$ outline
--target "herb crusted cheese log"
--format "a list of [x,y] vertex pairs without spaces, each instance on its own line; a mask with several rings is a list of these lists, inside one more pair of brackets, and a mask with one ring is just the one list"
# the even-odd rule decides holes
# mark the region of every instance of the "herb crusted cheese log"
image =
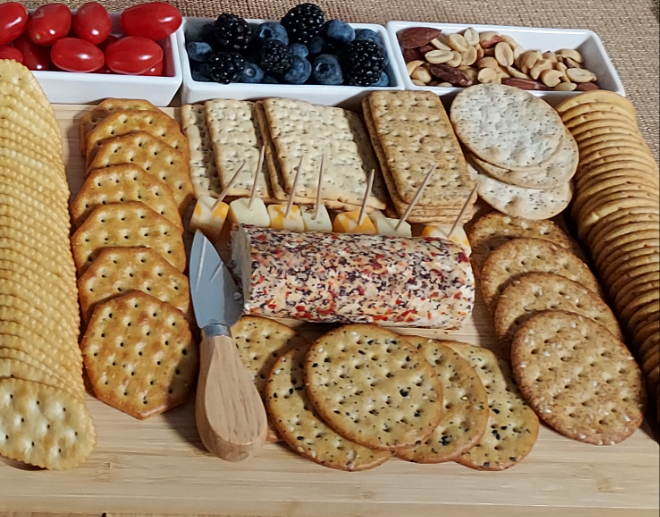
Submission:
[[380,236],[325,233],[300,233],[244,225],[233,232],[232,255],[235,272],[241,279],[244,296],[244,310],[246,314],[279,318],[290,318],[312,322],[343,323],[378,323],[384,325],[453,330],[461,328],[464,321],[472,312],[475,297],[474,278],[469,259],[461,247],[445,240],[433,238],[400,238]]

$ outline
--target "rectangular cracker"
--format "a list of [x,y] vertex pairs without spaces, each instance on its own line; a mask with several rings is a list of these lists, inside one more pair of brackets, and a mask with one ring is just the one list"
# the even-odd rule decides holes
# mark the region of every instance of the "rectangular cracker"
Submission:
[[[245,196],[251,193],[256,168],[263,143],[255,115],[255,107],[253,102],[229,100],[214,100],[206,102],[205,107],[206,118],[214,151],[215,161],[222,187],[226,186],[245,160],[246,164],[229,193],[230,196]],[[271,198],[266,166],[265,163],[257,176],[257,196],[261,198]]]
[[313,105],[306,102],[284,99],[265,99],[263,103],[265,118],[273,144],[270,162],[278,171],[270,175],[278,177],[279,185],[273,190],[283,190],[288,198],[301,157],[305,156],[303,169],[296,194],[296,202],[303,204],[307,201],[316,198],[321,160],[324,155],[327,175],[324,176],[323,197],[325,201],[354,205],[361,205],[370,172],[375,169],[377,173],[368,203],[369,208],[383,210],[387,202],[386,190],[367,134],[361,121],[357,115],[347,110]]
[[201,104],[183,106],[181,113],[183,131],[188,138],[189,145],[191,178],[197,199],[204,196],[215,197],[223,190],[216,165],[212,142],[206,118],[205,106]]
[[439,97],[430,92],[401,91],[397,92],[373,92],[363,103],[370,121],[368,125],[373,143],[378,141],[382,147],[381,166],[387,166],[399,197],[407,204],[412,201],[427,172],[434,165],[438,166],[419,203],[421,207],[442,207],[451,202],[462,205],[474,187],[463,153],[450,121]]

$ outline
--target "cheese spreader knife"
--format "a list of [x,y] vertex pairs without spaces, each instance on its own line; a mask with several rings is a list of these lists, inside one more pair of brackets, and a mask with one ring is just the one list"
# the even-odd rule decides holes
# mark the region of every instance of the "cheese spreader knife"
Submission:
[[240,357],[235,343],[231,336],[230,329],[242,315],[241,297],[235,282],[212,243],[201,232],[197,230],[192,247],[190,265],[190,285],[195,316],[202,335],[200,347],[200,372],[197,390],[196,409],[196,423],[201,440],[209,452],[227,461],[241,461],[251,456],[259,450],[265,441],[267,432],[267,418],[262,400],[249,374]]

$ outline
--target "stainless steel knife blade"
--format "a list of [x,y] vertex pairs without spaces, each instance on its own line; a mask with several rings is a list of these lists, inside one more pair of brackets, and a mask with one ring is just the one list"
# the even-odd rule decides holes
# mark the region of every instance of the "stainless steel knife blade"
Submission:
[[229,270],[222,260],[212,243],[198,230],[195,235],[191,252],[190,267],[190,286],[194,311],[198,326],[201,330],[210,325],[223,325],[229,327],[233,326],[242,315],[242,296]]

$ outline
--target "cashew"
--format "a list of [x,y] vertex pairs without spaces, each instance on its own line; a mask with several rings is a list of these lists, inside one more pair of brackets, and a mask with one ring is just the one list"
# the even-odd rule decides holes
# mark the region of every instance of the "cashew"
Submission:
[[478,72],[478,79],[480,83],[491,84],[501,84],[501,77],[499,76],[497,71],[491,68],[484,68]]
[[542,54],[543,59],[550,60],[555,66],[559,61],[557,55],[553,52],[546,52]]
[[568,67],[564,64],[565,63],[559,62],[555,65],[556,70],[562,73],[562,81],[565,82],[569,82],[568,77],[566,73],[568,69]]
[[538,61],[542,60],[542,54],[538,51],[528,51],[523,54],[520,59],[520,70],[524,73],[529,73]]
[[529,74],[534,80],[538,80],[543,72],[547,70],[552,70],[554,67],[551,61],[542,59],[533,66],[529,72]]
[[421,60],[416,60],[410,62],[406,64],[407,71],[409,76],[411,76],[415,69],[425,64],[425,62]]
[[459,52],[464,52],[468,50],[469,46],[464,36],[460,34],[455,33],[451,34],[447,37],[447,42],[450,47],[455,50]]
[[571,59],[577,63],[581,64],[584,62],[583,57],[580,52],[574,49],[562,49],[558,51],[557,50],[556,55]]
[[575,91],[577,87],[577,84],[570,82],[563,82],[554,87],[554,91]]
[[445,50],[434,50],[424,55],[427,61],[432,64],[443,64],[448,62],[454,58],[453,51]]
[[582,67],[580,63],[568,57],[564,57],[563,60],[567,67],[571,69],[582,69]]
[[519,58],[525,53],[525,48],[521,45],[519,45],[513,49],[514,59],[514,64],[518,62]]
[[597,77],[591,71],[583,69],[569,68],[566,73],[570,81],[576,83],[586,83],[596,81]]
[[559,85],[562,81],[562,76],[563,76],[562,72],[552,69],[554,70],[546,70],[542,72],[540,78],[543,83],[550,88],[553,88]]

